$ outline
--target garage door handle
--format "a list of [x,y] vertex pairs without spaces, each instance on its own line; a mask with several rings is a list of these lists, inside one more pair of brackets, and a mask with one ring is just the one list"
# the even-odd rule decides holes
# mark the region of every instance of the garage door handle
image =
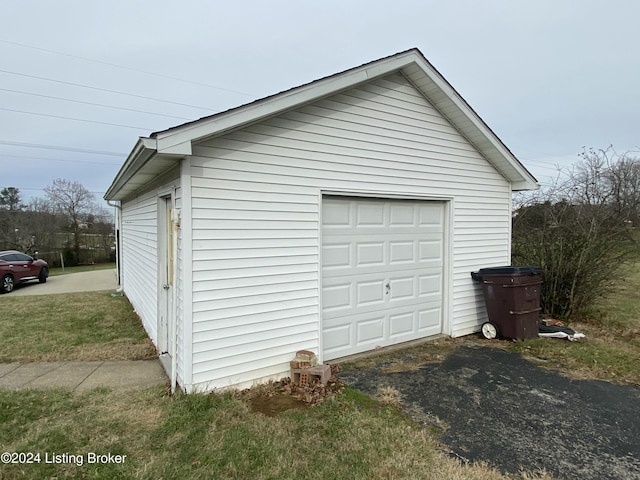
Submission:
[[386,290],[386,291],[387,296],[390,292],[390,285],[388,282],[385,286]]

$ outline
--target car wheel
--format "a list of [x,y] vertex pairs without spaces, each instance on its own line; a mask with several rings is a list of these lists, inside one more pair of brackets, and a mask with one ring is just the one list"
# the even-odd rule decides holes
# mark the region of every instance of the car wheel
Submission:
[[47,279],[49,273],[47,268],[45,267],[43,267],[40,271],[39,278],[38,276],[39,283],[46,283]]
[[493,339],[497,338],[498,334],[498,330],[497,328],[493,323],[489,322],[485,322],[482,326],[481,328],[481,332],[483,336],[487,339]]
[[14,279],[12,275],[7,274],[5,275],[4,275],[0,281],[0,293],[8,293],[14,290]]

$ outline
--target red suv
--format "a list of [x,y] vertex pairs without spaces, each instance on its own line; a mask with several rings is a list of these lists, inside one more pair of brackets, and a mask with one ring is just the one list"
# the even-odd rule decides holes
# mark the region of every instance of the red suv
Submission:
[[10,293],[14,288],[15,284],[37,279],[41,283],[45,283],[49,274],[48,263],[43,260],[34,258],[21,252],[9,250],[11,251],[0,251],[0,293]]

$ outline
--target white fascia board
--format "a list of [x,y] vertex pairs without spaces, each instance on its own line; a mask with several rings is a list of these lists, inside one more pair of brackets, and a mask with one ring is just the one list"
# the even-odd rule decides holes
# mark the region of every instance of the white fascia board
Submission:
[[538,190],[540,189],[540,185],[538,183],[534,183],[525,181],[520,181],[522,182],[512,182],[511,186],[512,191],[525,191]]
[[188,142],[196,142],[201,139],[217,135],[240,126],[258,121],[269,117],[288,109],[334,93],[339,89],[348,88],[355,81],[366,81],[367,77],[364,72],[358,72],[349,78],[340,78],[330,84],[316,85],[290,93],[284,93],[278,96],[255,105],[251,104],[208,119],[204,119],[169,132],[157,134],[158,145],[161,150],[168,149],[174,146]]
[[[168,155],[173,155],[184,156],[192,154],[192,145],[191,141],[186,141],[181,143],[171,145],[167,145],[160,147],[159,145],[157,150],[159,154]],[[157,141],[158,146],[161,142]]]
[[144,148],[149,149],[157,149],[157,145],[156,140],[151,138],[145,137],[140,137],[139,140],[142,144]]
[[157,158],[182,158],[187,155],[191,155],[191,142],[174,145],[172,147],[161,150],[158,147],[158,142],[156,138],[140,137],[118,173],[115,179],[105,195],[105,199],[108,200],[115,198],[124,189],[130,189],[134,185],[132,181],[150,161],[153,158],[157,155],[162,155]]
[[[426,77],[427,83],[435,86],[443,95],[440,100],[434,98],[433,93],[429,94],[423,92],[439,111],[455,125],[467,139],[471,141],[494,165],[510,181],[521,190],[534,190],[539,189],[539,185],[535,179],[522,165],[478,115],[450,84],[422,57],[415,55],[415,62],[419,68],[419,76]],[[453,121],[451,113],[452,109],[462,115],[463,121]],[[416,72],[408,72],[409,79],[414,78],[413,85],[424,83],[415,81]],[[472,141],[476,136],[484,141]],[[500,167],[504,161],[509,168]]]
[[156,140],[151,138],[144,137],[140,137],[130,153],[104,196],[105,200],[111,200],[131,178],[138,171],[143,167],[149,159],[156,151]]

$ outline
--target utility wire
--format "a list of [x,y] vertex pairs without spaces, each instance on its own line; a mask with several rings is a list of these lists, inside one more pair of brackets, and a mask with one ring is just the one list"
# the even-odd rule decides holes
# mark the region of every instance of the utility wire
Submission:
[[0,110],[5,111],[24,114],[39,116],[62,119],[104,125],[111,126],[134,129],[139,130],[145,130],[154,131],[146,127],[134,126],[111,123],[77,118],[58,115],[49,114],[25,111],[0,107]]
[[98,150],[86,149],[71,147],[30,143],[1,140],[0,141],[0,145],[5,145],[23,147],[65,151],[93,154],[115,156],[122,157],[129,155],[126,153],[113,152]]
[[[17,187],[12,187],[15,188],[21,191],[25,190],[30,191],[45,191],[45,189],[43,188],[37,188]],[[90,191],[90,193],[97,194],[103,194],[107,192],[103,191]]]
[[56,159],[44,157],[29,156],[15,155],[13,154],[7,155],[0,153],[0,159],[5,158],[13,158],[35,160],[42,160],[50,162],[63,162],[83,164],[92,165],[99,165],[118,166],[122,163],[97,162],[82,160],[60,159]]
[[559,166],[561,162],[550,162],[539,160],[528,160],[524,159],[523,162],[528,163],[535,164],[541,167],[548,168],[555,168]]
[[0,39],[0,42],[25,48],[37,50],[53,54],[81,60],[132,71],[154,76],[205,87],[236,94],[243,95],[249,97],[254,97],[255,95],[239,91],[221,87],[194,81],[168,75],[112,63],[86,57],[66,53],[34,46],[6,40]]
[[151,112],[123,107],[119,107],[115,106],[72,99],[42,94],[34,93],[2,88],[0,88],[0,91],[2,91],[24,95],[27,95],[64,101],[71,102],[93,106],[96,106],[114,109],[132,112],[159,116],[189,121],[194,119],[190,118],[159,113]]
[[79,87],[105,92],[117,94],[131,97],[149,100],[187,107],[192,108],[209,111],[209,112],[216,111],[215,109],[176,102],[140,95],[102,88],[88,85],[70,82],[33,75],[21,73],[0,69],[1,73],[35,79],[62,84]]

